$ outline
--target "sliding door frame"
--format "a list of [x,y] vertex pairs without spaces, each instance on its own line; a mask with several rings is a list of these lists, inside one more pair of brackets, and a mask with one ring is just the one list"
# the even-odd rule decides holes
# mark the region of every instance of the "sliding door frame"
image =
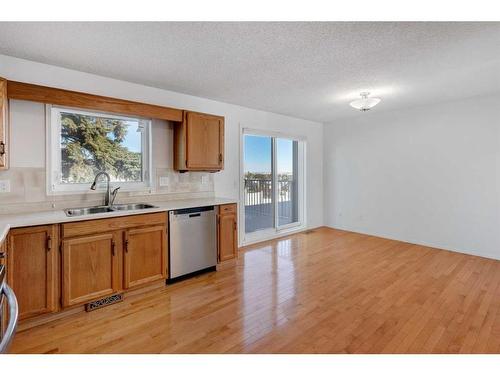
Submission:
[[[279,132],[243,127],[240,125],[240,198],[239,221],[239,232],[240,246],[248,245],[254,243],[287,235],[296,232],[306,229],[306,151],[307,141],[305,137]],[[271,172],[272,176],[274,227],[272,228],[260,230],[250,233],[246,233],[245,224],[245,178],[244,167],[245,135],[250,135],[267,137],[271,137],[272,151],[271,159],[272,163]],[[286,139],[297,141],[297,164],[294,168],[294,175],[296,171],[298,193],[297,194],[297,201],[298,221],[296,222],[284,225],[279,225],[277,202],[279,202],[279,190],[277,187],[278,174],[274,172],[277,171],[277,153],[276,138]]]

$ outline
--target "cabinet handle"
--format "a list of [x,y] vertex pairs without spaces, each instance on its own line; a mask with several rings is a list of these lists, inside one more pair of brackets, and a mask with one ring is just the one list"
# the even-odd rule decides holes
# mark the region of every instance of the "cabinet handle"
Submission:
[[236,232],[237,226],[237,224],[235,220],[233,223],[233,228]]
[[5,153],[5,143],[2,141],[0,141],[0,155],[4,155]]
[[222,158],[222,153],[219,153],[219,164],[222,163],[223,157]]
[[47,237],[47,241],[46,248],[47,246],[47,251],[50,251],[52,248],[52,239],[51,235],[48,235]]
[[128,247],[129,241],[127,238],[125,241],[125,250],[127,254],[129,249]]
[[115,242],[113,239],[111,243],[112,249],[112,256],[115,256]]

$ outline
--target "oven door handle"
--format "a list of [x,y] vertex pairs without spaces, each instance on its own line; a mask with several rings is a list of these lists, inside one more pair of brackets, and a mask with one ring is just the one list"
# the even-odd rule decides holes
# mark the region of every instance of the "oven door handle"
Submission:
[[12,289],[4,282],[0,295],[0,299],[5,296],[8,306],[8,312],[9,320],[6,329],[2,338],[0,342],[0,353],[6,353],[11,342],[14,336],[17,327],[18,317],[18,305],[16,297]]

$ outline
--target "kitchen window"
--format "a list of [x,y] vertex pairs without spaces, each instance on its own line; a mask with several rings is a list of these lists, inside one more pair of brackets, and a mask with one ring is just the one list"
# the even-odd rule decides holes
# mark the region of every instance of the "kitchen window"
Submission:
[[49,193],[68,192],[80,192],[87,191],[99,171],[106,171],[110,176],[111,182],[115,182],[125,190],[139,190],[148,189],[151,185],[150,167],[151,163],[150,146],[151,120],[105,113],[90,112],[81,110],[52,106],[47,106],[48,125],[47,146],[47,180]]

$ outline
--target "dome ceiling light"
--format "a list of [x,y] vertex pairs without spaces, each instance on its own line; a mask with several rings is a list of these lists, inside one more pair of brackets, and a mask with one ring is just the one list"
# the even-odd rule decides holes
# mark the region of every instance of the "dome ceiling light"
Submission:
[[353,100],[350,104],[350,106],[354,108],[364,112],[369,110],[378,104],[381,100],[380,98],[369,98],[370,93],[368,92],[362,92],[360,93],[361,99]]

